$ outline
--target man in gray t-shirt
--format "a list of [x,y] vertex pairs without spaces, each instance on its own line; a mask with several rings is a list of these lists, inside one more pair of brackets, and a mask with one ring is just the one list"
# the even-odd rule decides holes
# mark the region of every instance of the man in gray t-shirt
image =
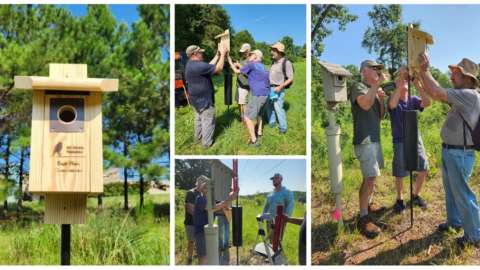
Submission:
[[281,135],[287,133],[287,121],[286,112],[284,108],[285,98],[285,90],[293,83],[294,77],[293,65],[285,56],[285,48],[284,44],[278,42],[271,46],[271,54],[273,61],[272,65],[270,69],[269,76],[271,91],[268,104],[267,105],[267,116],[270,127],[275,127],[278,118],[279,129]]
[[477,78],[478,74],[478,65],[465,57],[458,65],[450,65],[451,79],[454,89],[448,89],[442,88],[429,71],[429,60],[426,54],[422,53],[418,59],[421,68],[419,76],[425,91],[435,100],[441,101],[449,104],[451,108],[447,115],[441,131],[442,145],[442,172],[447,214],[447,221],[438,226],[439,231],[446,231],[452,228],[457,230],[464,228],[464,236],[457,239],[457,244],[462,248],[469,244],[480,246],[480,209],[475,194],[470,188],[468,184],[475,162],[475,154],[469,127],[473,129],[476,125],[480,115],[480,95],[478,91],[479,82]]
[[380,86],[384,79],[382,71],[383,65],[370,60],[366,60],[361,63],[360,70],[362,81],[356,85],[351,91],[350,99],[353,118],[353,141],[356,158],[359,160],[363,179],[361,184],[359,193],[360,219],[358,225],[360,232],[368,238],[374,238],[382,231],[375,224],[369,215],[369,212],[375,212],[384,211],[384,207],[375,206],[370,202],[373,195],[375,182],[375,178],[380,175],[380,169],[383,168],[383,158],[380,141],[380,121],[383,119],[385,110],[384,105],[384,93]]

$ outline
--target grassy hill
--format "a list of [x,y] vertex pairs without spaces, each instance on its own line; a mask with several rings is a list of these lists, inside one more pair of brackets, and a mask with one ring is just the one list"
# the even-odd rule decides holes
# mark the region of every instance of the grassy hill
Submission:
[[[213,146],[206,150],[199,144],[195,144],[193,136],[194,132],[194,113],[192,108],[188,106],[177,108],[175,112],[175,146],[176,154],[181,155],[186,155],[205,154],[209,155],[218,154],[229,155],[240,154],[263,155],[267,154],[278,155],[304,155],[306,151],[306,67],[305,60],[294,63],[295,75],[295,80],[293,86],[287,90],[285,104],[288,127],[288,132],[284,135],[279,134],[278,127],[270,128],[267,124],[264,129],[264,134],[261,140],[261,146],[257,148],[248,147],[247,143],[249,138],[246,128],[239,120],[239,114],[237,105],[235,99],[229,109],[224,103],[223,75],[214,76],[216,116],[216,127]],[[236,93],[236,79],[234,75],[233,82],[233,93]]]

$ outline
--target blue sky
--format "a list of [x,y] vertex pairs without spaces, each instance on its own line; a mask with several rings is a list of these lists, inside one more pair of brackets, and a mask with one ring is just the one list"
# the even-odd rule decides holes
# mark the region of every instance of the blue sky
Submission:
[[284,5],[280,4],[274,5],[257,5],[253,4],[247,5],[222,5],[226,10],[230,17],[232,25],[236,32],[243,30],[248,30],[253,36],[256,41],[263,41],[271,44],[279,40],[283,37],[287,35],[292,37],[295,44],[301,46],[305,44],[306,36],[306,5]]
[[[109,6],[112,13],[116,19],[119,23],[124,22],[130,25],[134,22],[139,18],[138,10],[137,9],[137,5],[119,5],[111,4]],[[82,16],[86,15],[87,5],[59,5],[67,7],[71,11],[73,15],[78,16]]]
[[[305,160],[299,159],[239,159],[238,170],[239,168],[239,177],[240,195],[248,195],[260,192],[269,192],[273,190],[273,186],[270,178],[277,172],[283,174],[283,186],[284,184],[289,190],[306,192],[306,164]],[[229,167],[232,168],[232,159],[222,159],[221,161]]]
[[[430,50],[431,64],[444,72],[448,70],[448,64],[458,63],[463,57],[467,57],[476,62],[480,62],[480,50],[478,50],[478,44],[480,44],[480,30],[476,26],[480,24],[480,5],[403,5],[403,16],[402,21],[405,23],[416,21],[420,21],[421,25],[421,29],[431,34],[434,39],[434,44],[430,46]],[[372,9],[372,5],[347,5],[350,12],[358,16],[358,20],[348,25],[345,32],[341,32],[337,30],[335,25],[333,34],[325,39],[325,50],[322,56],[323,60],[336,63],[343,65],[352,64],[358,65],[363,60],[368,58],[375,59],[375,55],[369,55],[367,50],[361,47],[361,43],[365,31],[371,24],[367,13]]]

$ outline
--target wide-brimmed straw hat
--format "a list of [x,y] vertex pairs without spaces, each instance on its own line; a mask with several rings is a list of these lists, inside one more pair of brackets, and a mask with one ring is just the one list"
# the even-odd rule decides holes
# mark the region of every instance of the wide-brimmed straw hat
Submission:
[[479,82],[477,77],[479,69],[478,65],[474,62],[471,60],[467,58],[463,58],[457,65],[449,65],[450,70],[458,69],[465,76],[471,77],[474,81],[476,86],[478,86]]

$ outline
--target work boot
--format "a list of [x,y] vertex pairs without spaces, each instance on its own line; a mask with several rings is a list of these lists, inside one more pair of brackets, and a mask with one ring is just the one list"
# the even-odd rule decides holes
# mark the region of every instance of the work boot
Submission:
[[368,206],[368,212],[374,214],[380,214],[386,211],[386,207],[380,205],[375,203],[370,203]]
[[381,229],[377,226],[374,223],[368,215],[361,217],[358,223],[358,226],[361,233],[362,234],[366,237],[371,239],[376,237],[381,231]]
[[405,209],[406,208],[403,200],[398,200],[397,198],[396,202],[393,207],[395,212],[396,213],[400,213],[404,211]]
[[461,226],[453,225],[449,225],[449,224],[445,222],[438,225],[437,230],[442,233],[445,232],[449,231],[451,229],[456,232],[459,232],[462,228]]
[[457,246],[461,249],[463,249],[470,245],[478,248],[479,246],[480,248],[480,241],[474,241],[470,240],[465,236],[464,236],[457,238],[456,241]]
[[418,195],[413,195],[412,201],[414,205],[418,206],[424,210],[427,209],[427,203]]

